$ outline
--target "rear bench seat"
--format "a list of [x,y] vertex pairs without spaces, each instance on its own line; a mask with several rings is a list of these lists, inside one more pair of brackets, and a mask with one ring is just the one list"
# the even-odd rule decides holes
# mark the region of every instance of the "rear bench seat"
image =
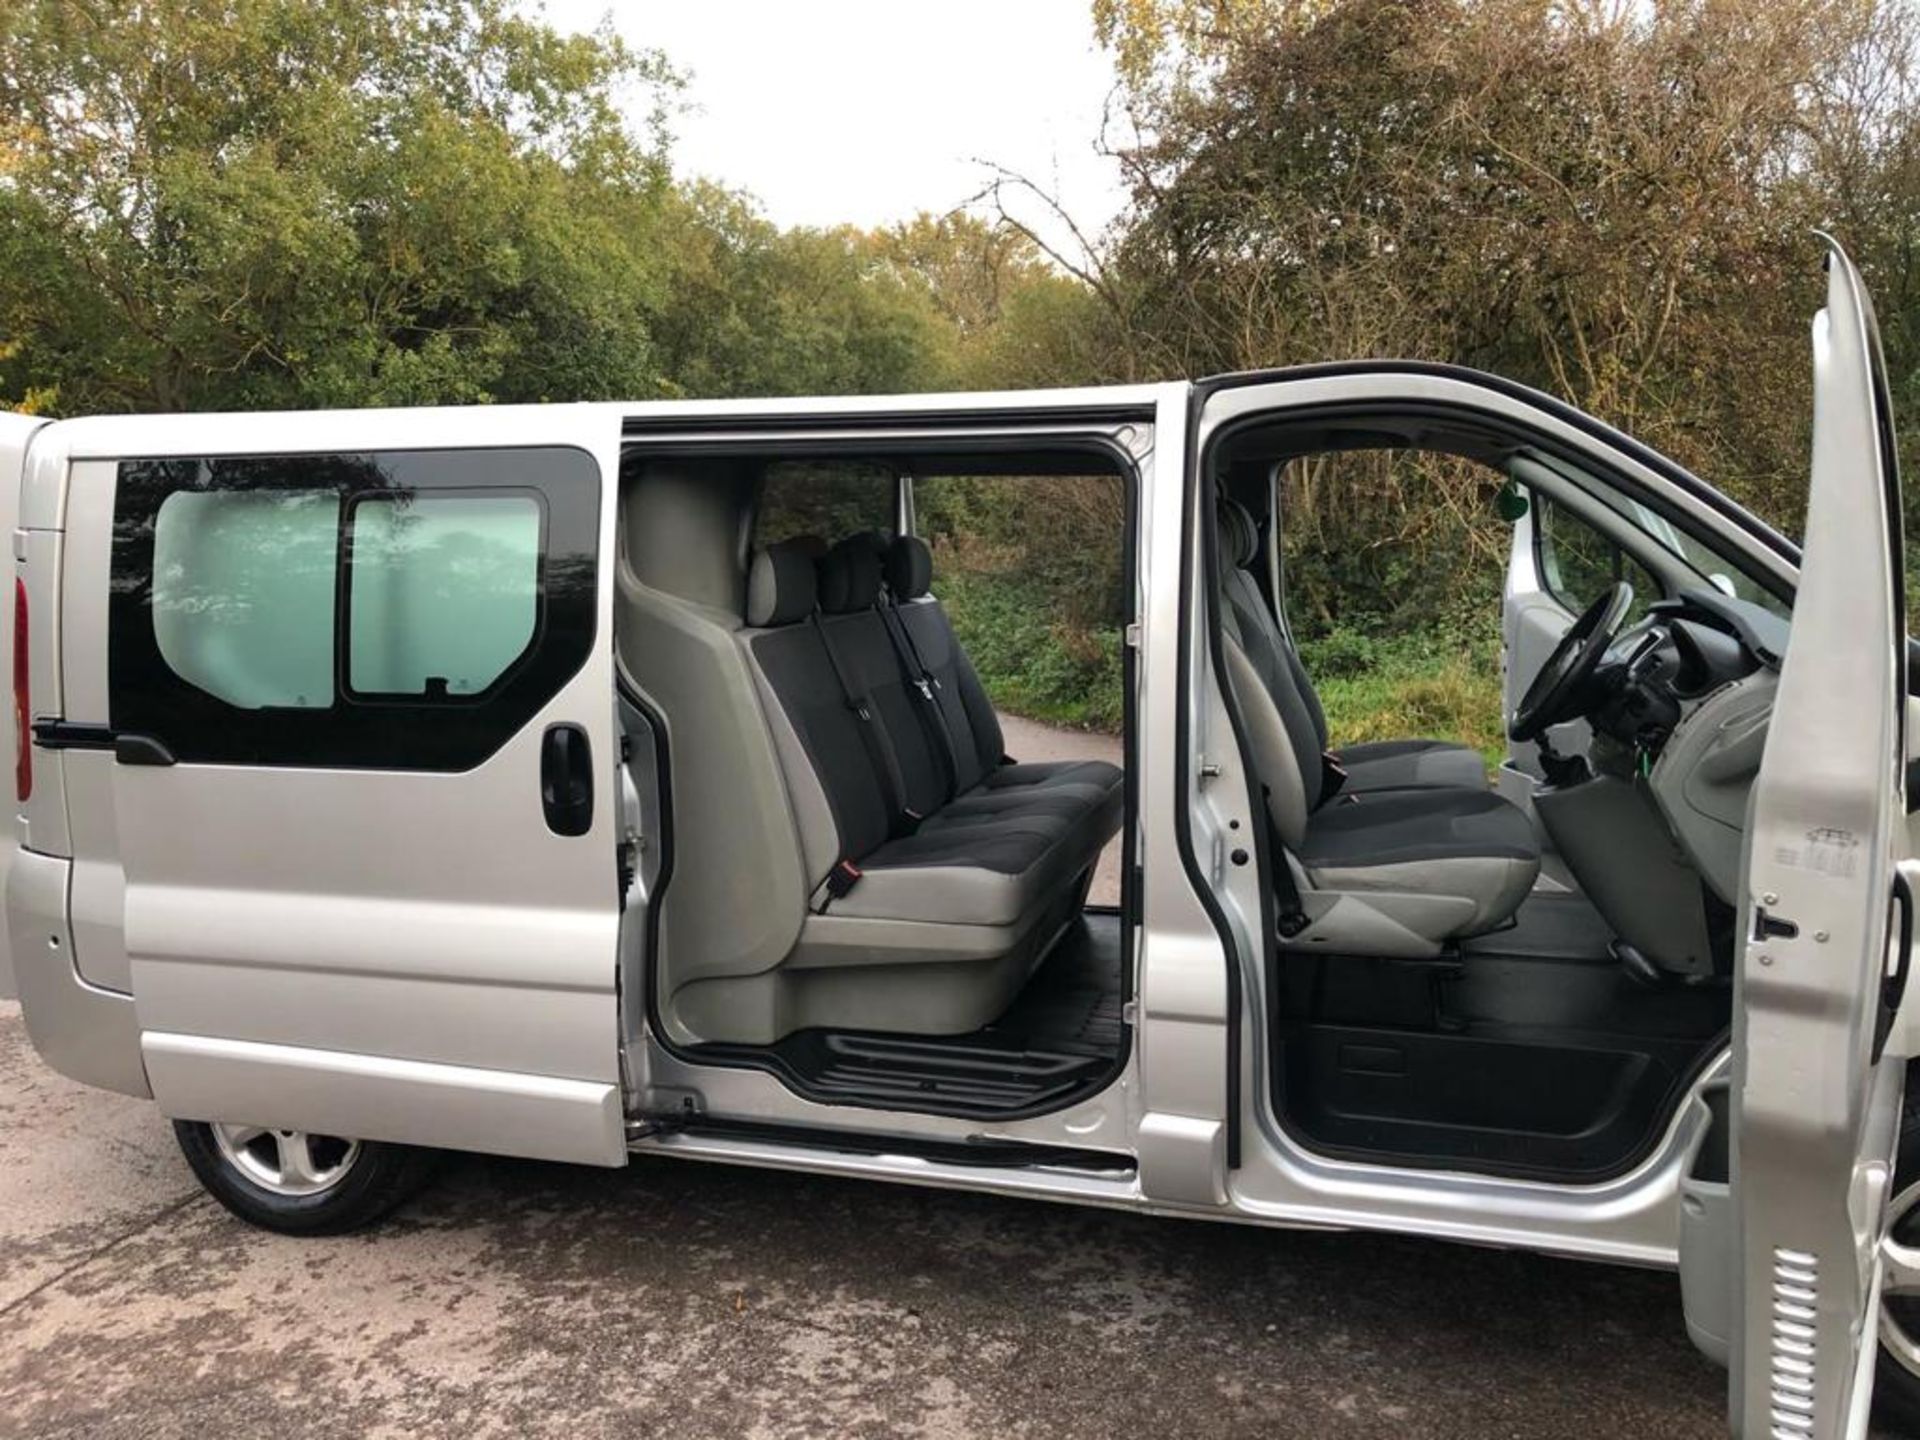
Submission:
[[1109,839],[1119,822],[1121,771],[1104,761],[1012,764],[1004,757],[1004,737],[996,714],[939,601],[931,595],[931,558],[927,545],[917,537],[905,534],[879,546],[888,601],[879,609],[883,619],[903,639],[894,645],[907,672],[918,670],[927,682],[926,691],[914,686],[913,695],[930,694],[940,723],[927,727],[937,740],[951,736],[955,791],[964,806],[1019,805],[1044,795],[1069,793],[1113,808]]
[[[899,615],[882,597],[882,556],[870,537],[851,537],[815,561],[816,546],[800,539],[755,554],[749,579],[746,628],[737,635],[759,680],[813,889],[797,946],[781,968],[778,1024],[948,1034],[976,1029],[1003,1011],[1059,928],[1077,912],[1098,853],[1120,825],[1123,791],[1119,769],[1099,762],[1017,766],[1003,761],[998,723],[937,602],[920,591]],[[727,1026],[725,1010],[699,1003],[696,1027],[705,1033]]]
[[[1002,1013],[1059,930],[1078,912],[1098,854],[1122,823],[1122,772],[1105,762],[1015,764],[1004,759],[999,723],[937,600],[929,596],[926,547],[909,536],[889,547],[875,536],[857,536],[821,554],[818,541],[794,540],[753,555],[744,606],[746,625],[732,636],[753,680],[786,793],[807,894],[794,946],[772,969],[741,975],[674,962],[683,979],[668,998],[676,1027],[704,1040],[763,1044],[807,1026],[948,1035],[974,1030]],[[783,816],[748,816],[740,824],[778,823]]]

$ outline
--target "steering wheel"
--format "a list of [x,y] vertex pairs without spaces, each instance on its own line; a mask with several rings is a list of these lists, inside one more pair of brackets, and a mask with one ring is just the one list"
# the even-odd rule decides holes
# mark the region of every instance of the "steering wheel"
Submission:
[[1535,741],[1553,726],[1579,717],[1585,709],[1587,683],[1619,633],[1634,600],[1633,586],[1621,580],[1587,607],[1566,633],[1528,687],[1512,717],[1508,735],[1515,741]]

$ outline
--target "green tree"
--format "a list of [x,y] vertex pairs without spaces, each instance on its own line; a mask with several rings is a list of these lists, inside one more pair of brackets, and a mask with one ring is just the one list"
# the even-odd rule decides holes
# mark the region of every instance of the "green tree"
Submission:
[[[1819,246],[1810,231],[1837,216],[1843,179],[1876,218],[1848,237],[1882,275],[1892,269],[1914,201],[1911,172],[1891,183],[1914,111],[1895,78],[1908,72],[1904,5],[1873,0],[1787,0],[1763,6],[1670,0],[1644,5],[1518,0],[1096,0],[1096,18],[1123,68],[1126,107],[1145,139],[1130,156],[1135,203],[1101,269],[1135,351],[1159,373],[1199,372],[1394,354],[1472,364],[1530,381],[1632,431],[1791,530],[1804,500],[1809,398],[1806,325],[1819,296]],[[1382,461],[1337,487],[1299,467],[1291,517],[1325,557],[1378,557],[1366,602],[1383,614],[1420,613],[1463,586],[1462,558],[1484,555],[1499,538],[1474,489],[1485,484],[1455,467]]]
[[948,327],[926,294],[880,261],[868,235],[850,227],[781,230],[764,218],[749,198],[709,183],[683,186],[668,200],[660,250],[670,274],[654,320],[659,356],[672,394],[715,396],[794,394],[883,393],[940,388],[947,378]]
[[403,0],[373,7],[353,0],[157,0],[17,0],[0,11],[0,245],[0,396],[76,411],[527,400],[658,393],[662,385],[646,322],[664,275],[648,236],[668,185],[662,133],[632,134],[618,105],[634,89],[663,100],[676,81],[659,55],[631,51],[609,35],[564,38],[498,0]]
[[1010,224],[963,211],[937,217],[928,214],[875,233],[867,243],[881,263],[913,289],[925,293],[944,323],[947,389],[1024,388],[1097,383],[1115,378],[1115,336],[1097,299],[1088,286],[1053,263],[1028,234]]

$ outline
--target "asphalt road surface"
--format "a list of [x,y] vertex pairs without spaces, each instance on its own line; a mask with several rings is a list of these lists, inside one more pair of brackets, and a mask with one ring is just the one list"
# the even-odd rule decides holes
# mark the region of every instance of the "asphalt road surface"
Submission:
[[1672,1276],[1409,1240],[1281,1232],[653,1159],[617,1172],[453,1156],[428,1190],[371,1233],[299,1242],[248,1229],[200,1193],[152,1106],[67,1083],[33,1056],[14,1003],[0,1003],[0,1435],[92,1437],[345,1436],[913,1436],[1656,1437],[1719,1435],[1724,1378],[1687,1345]]

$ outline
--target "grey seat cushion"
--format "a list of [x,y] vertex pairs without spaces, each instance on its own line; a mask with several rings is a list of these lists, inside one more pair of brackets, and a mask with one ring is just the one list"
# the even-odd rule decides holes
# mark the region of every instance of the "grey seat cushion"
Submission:
[[1343,795],[1311,816],[1298,857],[1317,889],[1346,892],[1379,892],[1456,897],[1471,907],[1449,930],[1458,936],[1476,933],[1506,920],[1523,900],[1539,873],[1540,851],[1530,820],[1519,808],[1491,792],[1432,788]]
[[1539,846],[1524,812],[1490,791],[1473,792],[1439,789],[1385,790],[1340,797],[1311,816],[1298,857],[1311,868],[1333,865],[1343,869],[1477,856],[1538,860]]
[[1103,762],[1064,762],[1002,768],[1023,773],[1018,784],[983,783],[927,819],[911,834],[884,844],[859,861],[863,879],[832,907],[835,914],[959,924],[1011,925],[1079,877],[1119,825],[1124,800],[1120,770]]
[[1343,790],[1358,792],[1433,786],[1485,789],[1489,782],[1481,754],[1465,745],[1433,739],[1405,739],[1355,744],[1333,753],[1348,777]]

